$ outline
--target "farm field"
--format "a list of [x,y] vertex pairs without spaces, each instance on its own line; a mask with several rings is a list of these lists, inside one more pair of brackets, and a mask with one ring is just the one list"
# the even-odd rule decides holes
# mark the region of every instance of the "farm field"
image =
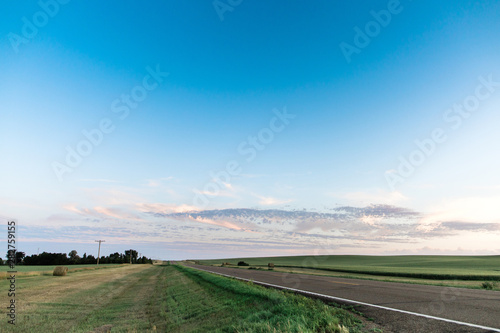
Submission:
[[[16,326],[12,327],[5,318],[0,323],[0,332],[112,332],[273,332],[274,327],[283,332],[341,332],[344,326],[351,332],[380,332],[376,326],[360,316],[340,308],[323,304],[319,301],[218,276],[177,265],[120,265],[109,269],[83,270],[61,277],[44,275],[19,277],[16,281]],[[9,283],[3,278],[0,282],[0,289],[6,291]],[[2,292],[0,298],[2,304],[8,304],[7,292]]]
[[[52,273],[53,269],[58,265],[18,265],[14,268],[19,272],[44,271],[51,271]],[[71,270],[79,268],[104,268],[115,267],[123,264],[99,264],[98,266],[95,264],[84,264],[82,265],[69,265],[65,266],[68,267],[70,271]],[[8,269],[8,267],[4,265],[5,266],[1,266],[1,271],[4,271]]]
[[[15,267],[18,276],[24,276],[47,275],[52,275],[54,269],[56,265],[32,265],[19,265]],[[98,265],[92,264],[85,264],[83,265],[68,265],[68,273],[84,270],[92,270],[99,269],[114,268],[125,264],[102,264]],[[5,277],[9,268],[5,265],[0,266],[0,278]]]
[[365,278],[390,281],[433,284],[448,285],[470,287],[474,288],[480,286],[479,281],[500,281],[500,256],[292,256],[286,257],[241,258],[209,260],[197,260],[200,264],[215,265],[220,265],[224,262],[236,266],[239,261],[243,261],[251,267],[267,269],[267,263],[274,263],[276,271],[325,275],[344,277]]

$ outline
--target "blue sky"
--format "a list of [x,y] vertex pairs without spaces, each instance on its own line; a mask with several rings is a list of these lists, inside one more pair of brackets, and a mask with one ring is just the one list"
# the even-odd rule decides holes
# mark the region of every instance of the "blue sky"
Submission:
[[131,1],[87,2],[44,0],[38,3],[3,2],[0,26],[0,143],[1,163],[0,212],[2,219],[18,219],[21,251],[97,252],[93,239],[105,239],[104,253],[133,248],[154,258],[189,258],[323,253],[382,254],[406,253],[459,254],[498,254],[500,182],[499,133],[500,82],[499,59],[500,4],[495,1],[360,1],[355,4],[334,2],[278,1],[263,4],[248,1],[164,2],[145,4]]

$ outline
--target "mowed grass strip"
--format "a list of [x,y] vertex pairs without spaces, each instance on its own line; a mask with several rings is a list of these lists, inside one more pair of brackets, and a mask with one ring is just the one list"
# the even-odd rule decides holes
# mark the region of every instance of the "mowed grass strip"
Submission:
[[[73,327],[69,332],[88,332],[104,326],[108,326],[112,328],[112,332],[147,332],[156,330],[155,323],[160,321],[159,312],[159,301],[157,295],[157,288],[164,274],[164,269],[152,265],[149,269],[126,276],[101,286],[91,291],[102,296],[97,299],[101,302],[93,307],[78,324]],[[77,299],[85,295],[75,295],[73,299]]]
[[112,332],[364,332],[362,320],[357,316],[343,309],[326,305],[322,302],[286,292],[270,289],[181,266],[132,265],[114,269],[78,272],[69,276],[59,277],[42,276],[19,279],[18,286],[23,286],[17,298],[17,322],[14,328],[5,321],[0,322],[0,332],[96,332],[105,327],[110,328]]
[[169,266],[169,279],[164,290],[163,302],[165,325],[161,327],[161,331],[170,332],[363,332],[363,326],[361,320],[346,310],[324,304],[320,301],[289,293],[263,287],[181,266]]
[[[149,327],[149,321],[145,322],[141,318],[145,317],[147,308],[142,304],[147,303],[156,283],[157,277],[160,272],[159,268],[149,265],[133,265],[119,267],[114,269],[83,271],[62,277],[51,277],[45,276],[21,278],[17,280],[16,308],[17,312],[17,318],[15,327],[8,324],[6,320],[0,322],[0,332],[89,332],[111,321],[115,327],[127,327],[122,331],[129,332],[128,327]],[[3,302],[7,305],[8,300],[2,297]]]
[[[20,277],[31,276],[39,276],[44,275],[51,276],[55,267],[55,265],[50,266],[34,265],[35,266],[17,265],[14,270],[17,271],[16,276]],[[68,273],[72,273],[84,270],[92,270],[101,269],[116,268],[125,265],[123,264],[103,264],[99,265],[91,264],[86,264],[84,265],[67,265],[64,267],[68,267]],[[10,270],[9,266],[0,266],[0,279],[8,277],[9,273],[6,272]]]

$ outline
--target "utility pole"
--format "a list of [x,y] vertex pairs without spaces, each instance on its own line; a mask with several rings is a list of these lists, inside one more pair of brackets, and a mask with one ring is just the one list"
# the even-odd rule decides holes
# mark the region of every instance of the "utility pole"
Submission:
[[130,249],[130,264],[132,264],[132,249]]
[[99,243],[98,254],[97,261],[97,265],[99,264],[100,254],[100,252],[101,242],[105,242],[105,240],[96,240],[94,241]]

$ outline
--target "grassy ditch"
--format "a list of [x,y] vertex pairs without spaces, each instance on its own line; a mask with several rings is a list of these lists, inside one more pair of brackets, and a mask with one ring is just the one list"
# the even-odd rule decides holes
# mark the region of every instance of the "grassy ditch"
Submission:
[[164,289],[165,295],[163,299],[166,304],[164,308],[168,309],[168,313],[165,317],[167,322],[166,331],[175,332],[197,331],[202,332],[333,332],[368,332],[359,317],[343,309],[326,305],[320,301],[293,294],[272,289],[267,289],[259,286],[181,266],[174,266],[176,273],[170,274],[170,285]]

